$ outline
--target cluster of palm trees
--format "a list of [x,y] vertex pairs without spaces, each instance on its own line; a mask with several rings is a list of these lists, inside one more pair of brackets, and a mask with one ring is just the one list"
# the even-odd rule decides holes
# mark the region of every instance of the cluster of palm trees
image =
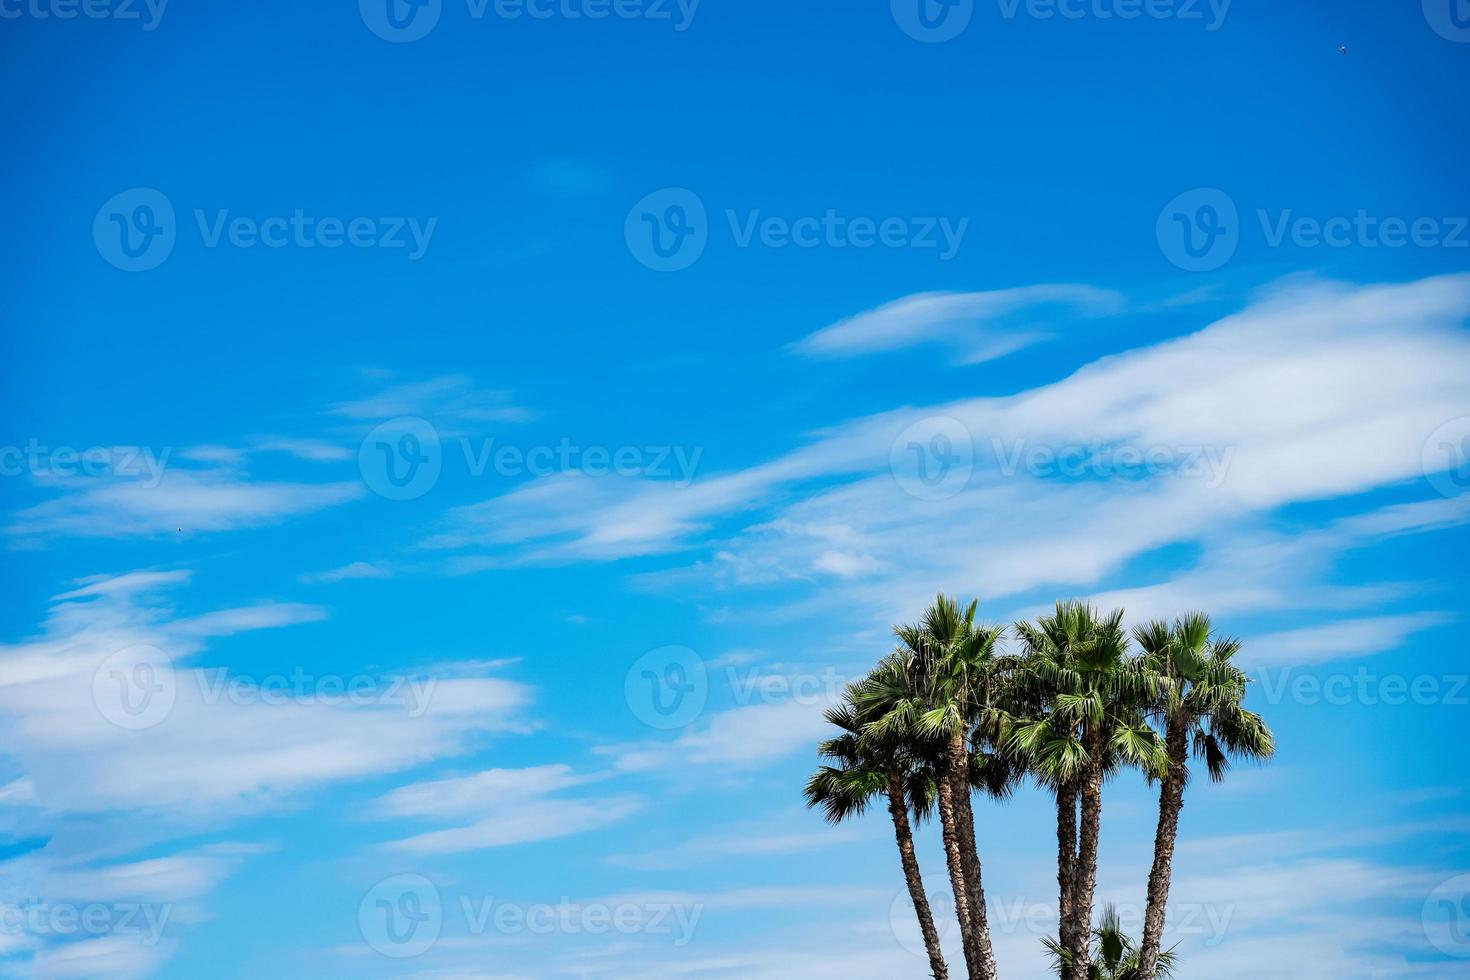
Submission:
[[[1137,627],[1129,635],[1121,609],[1104,615],[1083,601],[1058,602],[1053,614],[1013,626],[1018,650],[1002,650],[1007,628],[976,623],[976,602],[964,606],[942,593],[915,624],[895,627],[898,644],[864,679],[847,687],[843,702],[826,713],[839,732],[818,746],[825,763],[807,781],[806,799],[834,823],[865,811],[874,800],[886,799],[906,880],[935,980],[950,977],[913,844],[913,825],[937,813],[969,980],[996,980],[997,968],[990,933],[972,807],[974,793],[1003,800],[1029,780],[1056,801],[1059,934],[1045,940],[1062,980],[1148,980],[1167,975],[1175,959],[1161,944],[1176,835],[1192,754],[1215,780],[1222,778],[1232,757],[1264,761],[1274,752],[1274,739],[1261,717],[1242,706],[1249,679],[1233,662],[1239,643],[1214,636],[1208,617],[1199,613]],[[1159,785],[1159,812],[1141,941],[1136,945],[1124,935],[1115,912],[1109,908],[1093,926],[1103,786],[1111,776],[1130,767]]]

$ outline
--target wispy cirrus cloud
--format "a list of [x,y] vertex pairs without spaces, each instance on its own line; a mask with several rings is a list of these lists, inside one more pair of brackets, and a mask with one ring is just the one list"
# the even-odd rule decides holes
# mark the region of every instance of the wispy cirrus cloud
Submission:
[[4,932],[16,941],[3,951],[8,965],[26,964],[34,976],[107,978],[117,980],[152,975],[171,958],[186,933],[207,916],[206,898],[252,856],[264,850],[261,846],[223,841],[146,859],[120,860],[57,853],[52,849],[39,850],[0,865],[0,910],[8,924],[27,923],[32,909],[87,909],[90,918],[69,929],[60,918],[43,919],[46,929]]
[[1240,657],[1242,665],[1250,667],[1279,666],[1299,666],[1333,661],[1395,649],[1416,633],[1452,621],[1454,615],[1437,610],[1409,614],[1350,618],[1254,637]]
[[[451,529],[436,542],[546,563],[601,560],[703,547],[714,553],[698,570],[718,585],[809,583],[831,601],[860,603],[882,618],[922,603],[937,581],[1001,597],[1044,586],[1084,589],[1135,555],[1176,542],[1201,540],[1290,503],[1337,497],[1423,477],[1423,443],[1442,422],[1470,413],[1470,336],[1462,326],[1470,311],[1470,276],[1457,275],[1379,287],[1296,281],[1266,291],[1245,309],[1183,337],[1097,361],[1063,379],[1016,395],[964,399],[852,420],[802,447],[754,467],[703,479],[682,490],[649,482],[548,479],[450,515]],[[953,432],[959,480],[949,494],[927,494],[899,449],[904,438],[923,448],[935,432]],[[1166,464],[1150,470],[1117,468],[1109,455],[1120,448],[1165,453]],[[700,540],[720,522],[742,520],[749,513],[759,518],[715,541]],[[1071,475],[1036,463],[1069,451],[1082,472]]]
[[[190,925],[208,917],[207,896],[262,844],[224,843],[159,854],[166,841],[298,804],[312,792],[347,781],[390,774],[477,748],[487,734],[524,733],[530,692],[524,685],[459,669],[443,679],[374,674],[343,678],[335,688],[302,659],[300,666],[314,681],[299,689],[271,687],[271,679],[192,667],[212,639],[321,621],[326,610],[302,603],[264,602],[179,616],[164,598],[192,578],[189,570],[141,570],[82,579],[56,597],[37,636],[0,647],[0,732],[9,780],[0,792],[5,830],[18,841],[36,840],[34,850],[0,863],[0,909],[10,922],[23,905],[109,909],[128,914],[126,930],[107,918],[81,935],[28,935],[0,948],[0,956],[41,976],[131,978],[153,975],[170,959]],[[366,679],[380,697],[345,697]],[[149,855],[126,857],[142,845]]]
[[569,766],[557,764],[523,769],[491,769],[464,776],[402,786],[372,802],[368,815],[381,818],[473,821],[467,824],[427,832],[388,843],[390,849],[417,854],[454,853],[557,838],[598,828],[622,819],[636,811],[642,803],[637,797],[626,794],[585,798],[567,798],[555,794],[604,779],[604,775],[578,775]]
[[388,578],[392,575],[391,569],[382,563],[355,561],[342,566],[320,572],[302,575],[297,580],[304,584],[330,584],[348,580]]
[[971,364],[992,360],[1048,337],[1054,326],[1081,318],[1103,316],[1118,312],[1124,304],[1120,293],[1084,285],[1052,284],[979,292],[930,292],[904,297],[822,328],[792,345],[798,354],[823,357],[848,357],[889,351],[925,343],[940,343],[953,349],[961,362]]
[[113,538],[181,533],[221,532],[268,525],[344,503],[364,495],[364,486],[353,481],[322,484],[252,480],[232,469],[213,470],[169,468],[155,484],[123,477],[83,477],[47,483],[47,488],[59,492],[58,497],[16,512],[6,530],[12,537],[23,538],[52,535]]
[[395,382],[371,395],[334,403],[329,409],[331,414],[354,420],[382,420],[404,415],[421,416],[443,425],[504,422],[525,422],[535,417],[533,411],[513,403],[512,395],[507,391],[481,388],[467,375],[445,375],[422,381]]
[[696,835],[678,843],[664,845],[655,850],[638,853],[612,855],[606,859],[608,864],[638,870],[673,870],[686,868],[697,863],[728,859],[770,858],[776,855],[806,853],[833,847],[848,847],[869,833],[855,824],[834,827],[808,811],[794,812],[786,811],[766,819],[722,826],[717,830]]
[[808,748],[829,729],[823,712],[837,699],[839,692],[829,691],[819,697],[741,705],[712,715],[706,723],[689,728],[673,739],[648,739],[602,747],[597,752],[612,759],[619,771],[684,773],[692,766],[718,766],[730,771],[751,771]]
[[[363,674],[379,697],[317,697],[313,686],[280,698],[253,696],[263,679],[225,675],[190,666],[209,639],[318,621],[326,615],[319,607],[294,603],[263,603],[180,618],[156,600],[158,592],[178,582],[135,574],[111,580],[92,580],[52,606],[40,636],[25,642],[0,646],[0,726],[8,756],[32,784],[34,806],[55,814],[144,811],[178,822],[253,813],[274,808],[315,787],[399,770],[465,751],[474,735],[525,731],[529,689],[513,681],[486,677],[420,678]],[[118,714],[123,703],[137,703],[144,691],[114,691],[115,683],[135,683],[138,666],[164,709],[136,727]]]

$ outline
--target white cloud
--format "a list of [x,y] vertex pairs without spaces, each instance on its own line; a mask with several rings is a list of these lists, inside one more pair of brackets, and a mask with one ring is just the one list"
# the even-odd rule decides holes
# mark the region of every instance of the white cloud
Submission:
[[[84,599],[60,601],[52,608],[40,638],[0,647],[0,729],[6,753],[33,783],[35,805],[57,814],[141,809],[176,822],[238,814],[275,806],[296,794],[327,783],[393,772],[460,752],[480,733],[525,730],[520,714],[530,698],[527,688],[510,681],[482,677],[424,678],[373,675],[370,696],[348,699],[312,685],[283,697],[269,697],[271,679],[234,676],[188,666],[209,638],[321,619],[320,608],[295,604],[266,604],[178,619],[146,602],[144,591],[160,586],[157,580],[136,576],[116,578]],[[102,668],[110,662],[127,678],[135,663],[145,663],[174,696],[153,727],[132,730],[118,726],[106,711],[115,695]],[[116,654],[128,657],[127,664],[108,660]]]
[[258,441],[253,448],[257,451],[281,453],[312,462],[338,462],[352,459],[355,455],[355,450],[347,446],[318,439],[273,437]]
[[[683,549],[717,522],[777,503],[776,513],[726,543],[716,566],[730,582],[801,580],[833,573],[848,580],[834,598],[887,598],[884,607],[912,603],[940,582],[995,597],[1049,584],[1084,587],[1137,553],[1169,543],[1192,540],[1288,503],[1341,496],[1420,477],[1422,443],[1444,420],[1470,413],[1470,337],[1460,326],[1470,310],[1470,276],[1450,276],[1402,285],[1356,287],[1331,284],[1295,284],[1266,294],[1247,309],[1185,337],[1097,361],[1063,380],[1010,397],[967,399],[853,420],[799,449],[752,468],[697,481],[687,488],[646,481],[551,477],[450,515],[450,529],[430,542],[440,547],[484,547],[515,561],[603,560]],[[947,500],[910,496],[890,472],[890,449],[908,426],[937,416],[952,419],[971,434],[975,458],[967,489]],[[1070,478],[1026,464],[1028,451],[1070,447],[1092,451],[1082,478]],[[1172,452],[1173,463],[1146,477],[1111,466],[1105,451],[1119,446]],[[842,555],[862,556],[858,564],[829,557],[831,533],[840,527],[846,535]]]
[[109,935],[49,947],[36,955],[32,964],[33,976],[63,980],[67,978],[108,978],[112,980],[133,980],[151,975],[169,959],[176,944],[168,941],[147,947],[135,938]]
[[717,830],[697,835],[676,844],[666,844],[653,851],[614,855],[606,859],[608,864],[639,870],[680,870],[696,863],[729,858],[747,859],[786,854],[803,854],[834,847],[846,847],[865,837],[865,832],[854,823],[834,827],[806,809],[783,812],[761,820],[722,826]]
[[1401,615],[1351,618],[1255,637],[1245,646],[1239,659],[1243,666],[1255,667],[1276,666],[1303,666],[1381,652],[1397,648],[1412,634],[1452,620],[1452,616],[1437,611]]
[[385,565],[359,561],[321,572],[302,575],[297,580],[304,584],[327,584],[359,579],[377,579],[389,577],[391,573]]
[[451,818],[479,813],[505,800],[524,800],[595,781],[596,777],[576,774],[568,765],[555,764],[523,769],[490,769],[467,776],[418,783],[397,788],[376,800],[372,808],[376,815],[387,817],[403,817],[414,816]]
[[522,422],[534,417],[528,409],[514,405],[508,392],[478,388],[467,375],[449,375],[418,382],[396,383],[371,396],[337,403],[329,408],[333,414],[356,420],[383,420],[406,415],[422,416],[437,424],[501,422]]
[[432,831],[389,843],[390,848],[414,854],[444,854],[521,844],[558,838],[602,827],[625,818],[640,809],[641,801],[635,797],[625,795],[586,800],[533,799],[526,800],[467,826]]
[[891,350],[928,342],[942,342],[954,348],[965,364],[992,360],[1045,338],[1053,322],[1115,313],[1123,306],[1120,294],[1090,286],[1061,284],[1032,286],[984,292],[956,293],[923,293],[904,297],[818,330],[794,345],[796,353],[826,357],[851,356]]
[[745,705],[717,713],[704,726],[686,732],[671,740],[651,739],[600,748],[598,752],[612,757],[618,769],[627,772],[663,771],[676,774],[685,772],[690,765],[712,765],[731,770],[752,770],[809,748],[829,730],[823,714],[838,694],[828,691],[824,697]]
[[117,592],[135,592],[188,581],[191,573],[185,569],[163,572],[136,571],[116,576],[90,576],[77,581],[77,588],[52,597],[54,601],[74,599]]
[[560,798],[551,795],[604,777],[579,775],[563,764],[520,769],[492,769],[465,776],[403,786],[375,800],[369,811],[373,817],[394,818],[476,819],[469,825],[432,831],[388,843],[389,848],[416,854],[453,853],[551,839],[598,828],[625,818],[640,807],[639,799],[626,795],[579,799]]
[[[1348,611],[1372,603],[1400,597],[1406,589],[1396,584],[1324,584],[1333,563],[1343,552],[1366,545],[1383,536],[1422,533],[1470,521],[1470,497],[1457,500],[1431,500],[1390,506],[1341,519],[1320,528],[1302,529],[1290,534],[1229,525],[1214,529],[1202,541],[1203,554],[1192,569],[1166,581],[1093,594],[1092,599],[1101,606],[1126,608],[1131,623],[1160,618],[1168,620],[1186,611],[1204,609],[1216,616],[1249,612],[1300,610]],[[1241,663],[1249,663],[1260,641],[1248,640]]]
[[52,534],[113,538],[146,535],[226,531],[269,524],[330,507],[363,496],[363,485],[351,482],[321,484],[251,481],[231,471],[166,469],[158,483],[115,477],[81,478],[47,483],[62,495],[18,512],[6,530],[11,535],[25,537]]
[[[50,847],[0,865],[0,912],[17,941],[3,952],[27,963],[33,976],[130,978],[151,975],[170,958],[189,927],[209,916],[204,902],[223,880],[235,872],[245,860],[263,849],[257,846],[223,843],[198,847],[172,855],[112,863],[58,857]],[[16,935],[10,929],[20,922],[28,927]],[[65,919],[68,909],[77,911],[75,918]]]

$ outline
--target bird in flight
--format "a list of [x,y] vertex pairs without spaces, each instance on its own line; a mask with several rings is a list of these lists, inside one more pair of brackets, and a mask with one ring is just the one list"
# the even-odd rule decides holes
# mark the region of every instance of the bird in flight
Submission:
[[1347,46],[1340,44],[1338,50],[1340,54],[1346,55],[1348,52]]

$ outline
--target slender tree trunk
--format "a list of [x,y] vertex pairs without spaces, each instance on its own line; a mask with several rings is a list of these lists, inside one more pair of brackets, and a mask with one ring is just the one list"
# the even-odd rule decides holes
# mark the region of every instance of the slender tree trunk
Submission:
[[988,919],[975,836],[969,777],[969,753],[963,733],[951,734],[949,753],[958,833],[969,901],[971,928],[982,978],[986,980],[995,980],[997,971],[988,923]]
[[1081,806],[1078,841],[1078,857],[1072,908],[1073,931],[1071,937],[1075,975],[1080,978],[1088,975],[1089,950],[1088,943],[1091,928],[1099,849],[1101,802],[1103,775],[1102,759],[1104,748],[1101,732],[1090,725],[1084,737],[1089,760],[1081,789]]
[[941,949],[939,937],[924,887],[914,847],[901,775],[895,767],[888,772],[888,800],[905,879],[924,940],[934,980],[948,980],[947,966]]
[[936,780],[942,836],[968,973],[971,980],[978,980],[982,975],[974,933],[962,848],[959,837],[952,780],[945,775]]
[[1170,718],[1166,730],[1166,746],[1169,757],[1169,769],[1162,782],[1153,863],[1148,883],[1147,902],[1140,953],[1138,980],[1153,980],[1157,970],[1171,878],[1172,858],[1175,847],[1179,817],[1183,804],[1183,794],[1187,771],[1187,736],[1184,721]]
[[[1059,924],[1058,943],[1063,950],[1072,950],[1073,914],[1072,909],[1077,857],[1077,792],[1075,786],[1069,785],[1056,789],[1058,862],[1057,878],[1059,891]],[[1064,980],[1073,976],[1075,971],[1064,965],[1061,971]]]

